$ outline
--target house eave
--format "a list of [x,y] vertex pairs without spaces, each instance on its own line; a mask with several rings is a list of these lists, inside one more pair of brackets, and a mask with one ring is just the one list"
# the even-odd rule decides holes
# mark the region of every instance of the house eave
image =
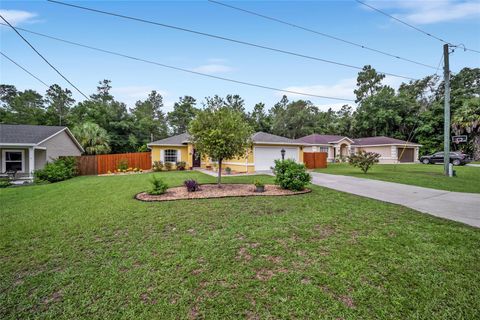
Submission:
[[360,145],[350,145],[353,147],[367,147],[384,146],[394,146],[411,147],[419,147],[423,146],[420,144],[414,144],[408,143],[410,144],[395,143],[391,143],[393,144],[378,144]]

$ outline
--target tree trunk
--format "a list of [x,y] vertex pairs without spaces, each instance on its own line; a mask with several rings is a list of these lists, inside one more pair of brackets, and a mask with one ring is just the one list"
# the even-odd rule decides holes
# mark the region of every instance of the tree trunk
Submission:
[[219,159],[218,162],[218,174],[217,183],[218,187],[221,187],[221,180],[222,164],[222,159]]
[[476,160],[480,160],[480,134],[476,133],[473,140],[473,159]]

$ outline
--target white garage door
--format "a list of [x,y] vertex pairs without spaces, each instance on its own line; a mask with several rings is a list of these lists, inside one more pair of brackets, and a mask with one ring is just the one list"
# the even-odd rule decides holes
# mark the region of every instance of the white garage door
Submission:
[[[281,153],[282,147],[254,147],[254,157],[255,169],[256,171],[263,170],[270,170],[270,168],[274,166],[274,160],[281,159]],[[298,162],[299,152],[299,147],[283,147],[285,150],[285,159],[292,159]]]

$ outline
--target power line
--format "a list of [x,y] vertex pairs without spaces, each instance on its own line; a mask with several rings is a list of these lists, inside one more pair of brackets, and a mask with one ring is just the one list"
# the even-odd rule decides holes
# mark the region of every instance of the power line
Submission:
[[[105,11],[57,1],[53,0],[47,0],[50,2],[62,5],[84,10],[103,14],[126,19],[158,26],[208,37],[244,45],[281,53],[307,59],[314,60],[337,65],[358,70],[363,70],[363,67],[361,67],[344,63],[303,54],[291,51],[284,50],[244,41],[226,37],[185,28],[166,24],[144,19]],[[378,72],[391,76],[411,80],[417,80],[417,79],[392,73],[380,71]]]
[[409,62],[418,65],[430,68],[435,70],[435,67],[427,64],[406,58],[390,53],[361,44],[354,42],[335,36],[322,32],[305,27],[283,20],[273,17],[269,16],[245,9],[221,2],[213,0],[208,0],[209,2],[223,6],[229,8],[250,14],[256,16],[283,24],[312,33],[357,47],[381,54],[401,60]]
[[66,81],[73,87],[83,96],[88,100],[89,98],[80,90],[70,81],[56,68],[36,49],[35,48],[30,42],[19,33],[17,29],[13,26],[1,15],[0,16],[4,22],[14,30],[31,48],[33,50],[54,70]]
[[[341,101],[354,102],[354,100],[350,99],[313,94],[277,88],[259,84],[222,77],[212,75],[191,70],[174,66],[163,64],[158,62],[136,57],[121,53],[113,51],[87,45],[67,40],[44,34],[22,28],[17,29],[39,36],[81,47],[125,58],[150,64],[156,65],[162,67],[197,75],[244,85],[281,92],[300,95],[318,98],[322,98]],[[6,24],[0,23],[1,26]]]
[[[419,32],[437,40],[445,44],[448,44],[452,46],[456,46],[451,43],[437,36],[432,34],[402,20],[383,11],[371,5],[359,0],[354,0],[357,2],[371,9],[395,20],[400,23],[405,25]],[[467,48],[463,45],[462,45],[465,51],[470,51],[478,53],[480,53],[480,51],[478,50],[471,49]]]
[[0,53],[3,57],[7,59],[18,67],[20,68],[31,76],[44,85],[48,88],[49,86],[43,81],[32,73],[15,61],[2,52],[0,52]]

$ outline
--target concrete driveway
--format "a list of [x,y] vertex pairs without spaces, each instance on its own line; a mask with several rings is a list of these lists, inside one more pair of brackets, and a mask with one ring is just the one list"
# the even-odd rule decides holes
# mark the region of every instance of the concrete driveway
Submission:
[[480,228],[480,194],[453,192],[432,189],[414,186],[368,179],[347,176],[327,174],[312,172],[312,183],[316,185],[387,202],[402,205],[416,210],[421,212],[456,221]]

